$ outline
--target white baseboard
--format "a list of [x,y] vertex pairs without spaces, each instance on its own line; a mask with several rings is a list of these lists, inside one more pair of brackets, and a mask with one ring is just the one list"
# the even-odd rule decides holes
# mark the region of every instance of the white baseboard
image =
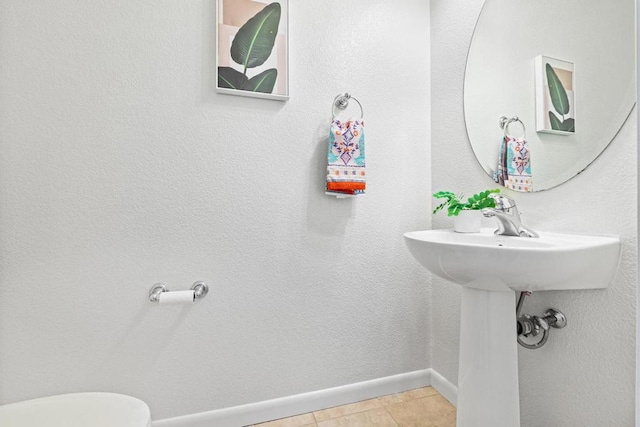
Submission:
[[457,387],[450,382],[433,369],[430,369],[431,373],[431,385],[436,391],[451,403],[455,406],[457,406]]
[[455,402],[456,388],[444,378],[430,369],[425,369],[348,385],[255,403],[161,420],[152,422],[152,427],[238,427],[301,414],[387,395],[432,385],[440,393],[451,402]]

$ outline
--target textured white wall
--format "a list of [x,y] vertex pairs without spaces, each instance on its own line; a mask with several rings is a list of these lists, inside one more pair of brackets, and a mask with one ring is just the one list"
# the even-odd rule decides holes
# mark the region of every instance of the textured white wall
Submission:
[[[553,333],[547,345],[538,351],[519,350],[521,416],[523,427],[554,426],[629,426],[634,424],[635,315],[635,292],[637,276],[637,121],[635,110],[620,133],[601,157],[578,177],[555,189],[535,194],[512,194],[525,214],[523,219],[534,229],[565,232],[611,233],[620,235],[623,247],[622,258],[618,274],[608,289],[599,291],[549,292],[535,294],[524,306],[526,312],[539,314],[549,307],[559,308],[568,316],[568,327]],[[431,2],[432,124],[432,185],[434,190],[473,192],[494,186],[492,180],[484,173],[471,152],[464,126],[462,103],[462,92],[466,53],[483,0],[450,1],[436,0]],[[457,366],[460,290],[434,277],[432,293],[433,320],[432,331],[432,367],[452,382],[457,382]],[[434,222],[434,229],[450,226],[449,220],[439,216]]]
[[[0,404],[64,392],[103,390],[132,394],[149,402],[155,419],[226,407],[362,381],[429,367],[428,348],[428,276],[407,253],[401,234],[430,226],[429,89],[429,3],[421,0],[290,2],[291,99],[288,103],[220,95],[214,92],[215,0],[2,1],[0,5],[0,379]],[[335,95],[348,90],[362,102],[366,113],[369,193],[359,200],[336,200],[323,194],[324,161],[331,103]],[[206,299],[191,307],[159,307],[147,301],[148,288],[161,280],[174,290],[187,289],[194,280],[204,280],[212,286]]]

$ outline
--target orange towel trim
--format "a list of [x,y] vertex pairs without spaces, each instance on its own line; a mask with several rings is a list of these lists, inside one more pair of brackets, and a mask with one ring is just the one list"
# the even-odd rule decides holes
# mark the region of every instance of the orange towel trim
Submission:
[[339,191],[360,190],[366,190],[366,183],[362,182],[327,182],[327,190],[334,191]]

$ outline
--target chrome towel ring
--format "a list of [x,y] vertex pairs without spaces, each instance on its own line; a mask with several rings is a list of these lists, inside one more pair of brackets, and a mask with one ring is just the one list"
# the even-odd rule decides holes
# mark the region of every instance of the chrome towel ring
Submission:
[[364,114],[362,105],[358,99],[352,96],[348,93],[344,94],[340,94],[335,97],[332,106],[332,117],[336,118],[336,107],[340,110],[345,110],[349,105],[349,100],[351,99],[355,100],[359,107],[361,115],[359,120],[363,120]]
[[507,136],[513,137],[509,130],[509,126],[511,123],[518,122],[522,127],[523,134],[521,138],[526,139],[526,128],[523,122],[519,118],[518,116],[514,116],[508,119],[506,116],[501,116],[498,121],[500,128],[504,130],[504,135]]

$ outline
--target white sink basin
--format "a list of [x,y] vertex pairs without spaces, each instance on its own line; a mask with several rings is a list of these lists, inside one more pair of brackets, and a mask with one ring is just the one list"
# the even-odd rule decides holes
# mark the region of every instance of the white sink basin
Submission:
[[539,238],[500,236],[493,234],[493,229],[483,229],[481,233],[458,233],[451,230],[432,230],[409,232],[404,235],[408,247],[413,256],[432,273],[459,285],[486,290],[504,290],[505,286],[516,291],[569,290],[606,288],[614,277],[620,257],[620,242],[618,237],[563,234],[541,232]]

